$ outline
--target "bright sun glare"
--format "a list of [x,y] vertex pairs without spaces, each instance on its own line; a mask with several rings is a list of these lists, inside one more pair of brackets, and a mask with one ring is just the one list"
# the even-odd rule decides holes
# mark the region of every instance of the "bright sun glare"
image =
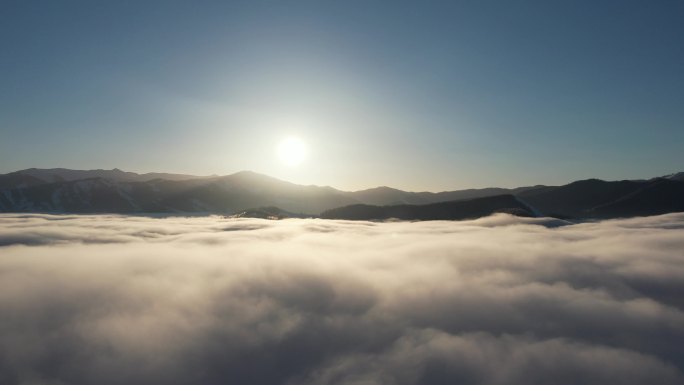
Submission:
[[285,164],[289,166],[296,166],[303,162],[307,154],[305,143],[300,139],[293,137],[289,137],[280,142],[277,149],[278,158]]

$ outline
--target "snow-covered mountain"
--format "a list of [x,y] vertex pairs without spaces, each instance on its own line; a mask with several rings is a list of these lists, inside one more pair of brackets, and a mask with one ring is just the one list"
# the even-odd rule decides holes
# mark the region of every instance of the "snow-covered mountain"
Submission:
[[[19,172],[0,176],[0,211],[38,212],[68,212],[81,213],[100,212],[133,213],[138,212],[231,213],[253,207],[276,206],[295,213],[317,213],[325,209],[356,202],[343,193],[331,188],[312,186],[301,186],[251,172],[243,172],[221,177],[198,177],[175,180],[154,178],[150,180],[136,181],[143,178],[136,174],[114,171],[115,178],[94,177],[82,179],[55,181],[51,177],[42,182],[36,177],[44,175],[33,172],[25,174]],[[17,181],[16,186],[7,186]]]

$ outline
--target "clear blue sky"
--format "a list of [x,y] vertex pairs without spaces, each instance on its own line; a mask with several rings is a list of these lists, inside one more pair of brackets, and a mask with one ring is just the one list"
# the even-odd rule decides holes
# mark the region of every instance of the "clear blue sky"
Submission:
[[[4,1],[0,10],[0,173],[29,167],[118,168],[139,172],[161,171],[200,174],[226,174],[247,169],[297,182],[353,189],[384,185],[413,190],[440,190],[473,187],[563,183],[587,177],[614,179],[649,177],[684,170],[684,1],[263,1]],[[302,165],[291,169],[278,162],[274,149],[285,136],[295,135],[307,143],[310,155]]]

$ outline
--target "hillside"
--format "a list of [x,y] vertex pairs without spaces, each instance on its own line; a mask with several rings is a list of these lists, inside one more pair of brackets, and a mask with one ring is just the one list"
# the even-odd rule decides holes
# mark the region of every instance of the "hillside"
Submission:
[[531,208],[512,195],[498,195],[496,196],[466,200],[437,203],[422,205],[402,205],[380,206],[358,204],[327,210],[321,214],[321,218],[328,219],[367,220],[384,220],[389,219],[412,220],[458,220],[476,218],[490,215],[495,213],[504,212],[522,216],[533,216]]
[[[684,211],[684,181],[679,173],[647,180],[604,181],[597,179],[582,180],[559,186],[526,186],[513,189],[501,188],[470,189],[440,192],[408,192],[386,186],[357,191],[343,191],[330,187],[299,185],[253,172],[245,171],[225,176],[198,176],[155,173],[139,174],[117,170],[73,170],[56,168],[52,169],[29,169],[0,175],[0,212],[101,213],[211,213],[231,215],[253,208],[274,207],[294,215],[314,216],[332,209],[355,205],[356,209],[345,208],[345,213],[380,211],[370,217],[382,216],[407,217],[424,215],[413,212],[411,206],[421,206],[444,202],[469,201],[479,198],[502,196],[513,196],[524,202],[528,210],[538,215],[553,216],[565,218],[612,218]],[[451,217],[450,206],[429,206],[429,217]],[[381,210],[370,206],[390,206],[395,208]],[[438,215],[437,210],[446,210]]]

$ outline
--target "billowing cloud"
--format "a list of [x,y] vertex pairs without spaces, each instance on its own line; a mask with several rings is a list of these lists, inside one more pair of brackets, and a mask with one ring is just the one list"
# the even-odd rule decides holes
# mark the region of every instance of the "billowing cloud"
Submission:
[[460,222],[379,223],[315,220],[273,220],[208,218],[30,215],[0,215],[0,384],[395,384],[682,384],[684,379],[684,214],[575,224],[551,219],[519,218],[505,215]]

